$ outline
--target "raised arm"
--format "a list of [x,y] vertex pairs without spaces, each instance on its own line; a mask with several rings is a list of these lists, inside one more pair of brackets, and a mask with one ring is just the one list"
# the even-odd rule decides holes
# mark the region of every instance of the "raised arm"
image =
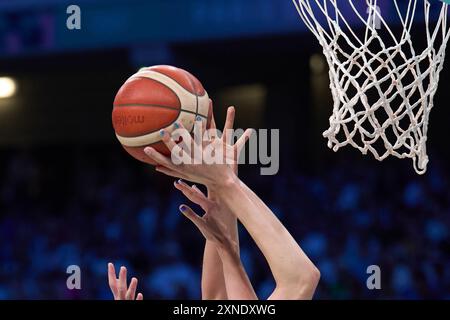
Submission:
[[201,288],[202,300],[227,300],[228,298],[225,282],[224,273],[221,260],[219,255],[215,247],[211,242],[207,240],[205,244],[204,252],[203,257],[203,261],[201,283]]
[[[223,261],[216,245],[206,238],[203,258],[202,275],[201,283],[202,299],[205,300],[222,300],[231,299],[227,292],[228,292],[226,284],[226,271],[223,266]],[[237,218],[225,208],[217,212],[226,227],[226,231],[231,241],[237,244],[235,254],[238,260],[240,260],[239,249],[239,239],[237,229]],[[214,201],[215,196],[210,194],[208,196],[209,200]]]
[[222,202],[234,212],[250,234],[264,255],[269,265],[276,282],[276,289],[269,299],[311,299],[316,289],[320,277],[320,273],[287,230],[273,213],[262,201],[259,197],[255,194],[241,181],[236,177],[231,177],[223,184],[217,187],[217,192],[220,196]]
[[[222,207],[219,207],[216,202],[205,196],[198,188],[189,186],[182,181],[175,182],[175,187],[183,193],[188,199],[197,204],[207,213],[202,217],[198,216],[192,209],[185,205],[180,206],[180,211],[190,220],[196,225],[205,238],[210,247],[219,258],[219,263],[215,265],[217,274],[219,267],[222,273],[227,298],[231,300],[243,299],[248,300],[257,299],[257,298],[240,259],[239,252],[239,245],[235,240],[237,237],[236,222],[230,223],[225,221],[231,215],[226,211],[224,212]],[[217,281],[217,279],[211,279],[211,281]],[[236,219],[232,214],[232,218]]]
[[[206,239],[203,258],[202,277],[201,282],[202,300],[223,300],[228,299],[226,283],[223,266],[222,265],[222,260],[215,244]],[[226,228],[227,235],[233,243],[237,243],[237,248],[236,255],[239,260],[239,241],[237,229],[237,218],[225,208],[222,210],[216,210],[217,219],[220,219]],[[226,123],[226,127],[233,126],[235,111],[233,107],[230,107],[227,112]],[[189,187],[183,183],[182,183],[177,186],[187,197],[190,193],[189,191],[198,191]],[[214,116],[212,110],[212,100],[210,103],[210,113],[212,116],[211,125],[211,129],[215,130],[216,126]],[[208,196],[206,200],[210,203],[214,203],[216,197],[214,193],[208,190]],[[190,189],[180,189],[180,187],[185,187]],[[207,202],[203,201],[201,202],[204,204]],[[205,196],[200,192],[203,197]],[[195,202],[192,198],[191,201]]]
[[[228,299],[225,283],[224,273],[221,260],[214,244],[210,241],[206,240],[204,250],[202,271],[201,284],[202,300],[224,300]],[[232,230],[233,224],[237,225],[237,221],[231,214],[231,217],[224,217],[229,228]],[[212,115],[212,126],[215,130],[215,120],[212,111],[212,101],[210,101],[210,112]],[[235,235],[230,235],[237,241],[237,234]],[[175,183],[175,187],[177,187],[177,183]]]
[[[249,135],[248,131],[234,144],[234,152],[224,152],[224,162],[209,164],[202,162],[198,164],[183,164],[175,165],[169,158],[162,155],[151,148],[146,148],[146,154],[159,164],[157,170],[171,176],[178,177],[204,184],[219,197],[219,202],[233,212],[244,225],[266,258],[276,281],[276,289],[272,295],[271,299],[311,299],[314,293],[320,277],[319,271],[309,259],[283,225],[266,205],[242,182],[238,178],[234,172],[232,166],[224,163],[236,163],[238,150],[245,142]],[[202,141],[215,150],[226,150],[229,146],[221,139],[213,139],[209,142]],[[166,132],[162,132],[163,140],[170,150],[180,149]],[[179,150],[175,150],[171,155],[178,154]],[[201,124],[200,118],[197,123]]]

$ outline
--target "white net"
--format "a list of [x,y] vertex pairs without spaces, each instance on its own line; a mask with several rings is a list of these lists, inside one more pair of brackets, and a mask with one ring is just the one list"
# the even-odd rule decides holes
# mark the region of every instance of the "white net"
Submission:
[[301,18],[319,41],[329,65],[330,85],[334,102],[333,113],[329,120],[330,128],[324,132],[329,147],[336,151],[343,146],[350,145],[358,149],[364,154],[371,153],[380,161],[391,155],[401,158],[411,158],[417,173],[422,174],[426,171],[428,160],[426,149],[428,122],[445,57],[445,50],[450,34],[447,18],[448,5],[436,0],[431,5],[429,0],[355,0],[293,0]]

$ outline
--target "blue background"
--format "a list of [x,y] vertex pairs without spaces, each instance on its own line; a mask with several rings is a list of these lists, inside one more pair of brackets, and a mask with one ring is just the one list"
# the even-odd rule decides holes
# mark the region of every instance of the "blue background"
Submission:
[[[332,107],[326,70],[316,75],[310,69],[310,57],[321,52],[316,40],[307,32],[290,0],[220,0],[124,1],[78,0],[82,15],[82,30],[68,30],[65,26],[68,1],[4,0],[0,2],[0,76],[12,76],[18,81],[16,97],[0,100],[0,299],[111,299],[106,276],[107,262],[128,266],[130,274],[140,279],[139,287],[145,298],[200,298],[200,280],[203,239],[194,227],[179,214],[177,207],[186,201],[173,188],[172,179],[158,174],[150,167],[137,162],[125,153],[115,139],[110,120],[113,97],[125,79],[143,65],[173,64],[191,71],[200,79],[215,102],[217,122],[223,122],[226,106],[236,104],[238,127],[279,128],[281,137],[281,165],[279,175],[260,176],[258,166],[243,166],[241,176],[274,211],[323,273],[315,298],[348,299],[450,298],[450,176],[448,134],[449,67],[446,63],[430,121],[429,141],[430,165],[426,176],[416,175],[409,160],[390,159],[380,163],[349,148],[333,153],[320,134],[327,126]],[[265,260],[245,230],[241,230],[243,262],[260,297],[265,299],[275,287]],[[371,291],[366,288],[366,268],[372,264],[380,265],[382,273],[382,289]],[[66,289],[66,267],[72,264],[80,265],[82,272],[82,290]],[[392,11],[386,10],[385,17],[392,17]]]

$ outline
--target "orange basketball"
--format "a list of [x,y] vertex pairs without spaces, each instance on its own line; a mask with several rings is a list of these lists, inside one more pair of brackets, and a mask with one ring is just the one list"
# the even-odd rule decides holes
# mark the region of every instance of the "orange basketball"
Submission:
[[159,131],[163,129],[172,132],[176,121],[180,122],[188,130],[193,130],[194,122],[198,115],[209,126],[211,115],[209,111],[210,100],[207,93],[200,82],[193,75],[186,71],[172,66],[152,66],[154,67],[143,68],[129,78],[122,86],[115,97],[112,114],[112,121],[116,136],[127,152],[137,159],[147,163],[154,164],[143,151],[145,147],[151,146],[165,155],[170,155],[169,151],[161,140]]

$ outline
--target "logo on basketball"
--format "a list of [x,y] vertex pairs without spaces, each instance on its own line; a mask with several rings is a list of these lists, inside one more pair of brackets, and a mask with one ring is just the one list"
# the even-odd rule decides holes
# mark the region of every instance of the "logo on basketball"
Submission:
[[113,122],[114,120],[114,126],[123,126],[137,124],[141,124],[145,122],[145,118],[144,116],[136,115],[130,115],[126,116],[115,116]]

